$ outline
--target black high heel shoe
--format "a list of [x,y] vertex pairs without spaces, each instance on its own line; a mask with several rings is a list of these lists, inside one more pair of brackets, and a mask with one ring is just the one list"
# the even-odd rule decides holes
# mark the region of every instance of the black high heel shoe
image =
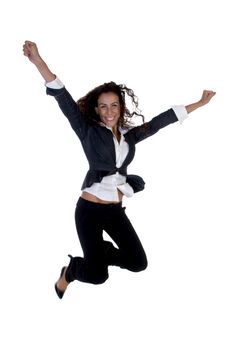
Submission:
[[[71,282],[75,279],[72,277],[70,278],[72,265],[73,264],[73,260],[74,258],[70,255],[68,255],[70,258],[71,259],[69,264],[68,267],[64,266],[61,271],[59,279],[61,279],[63,276],[64,273],[65,280],[69,283]],[[55,284],[55,290],[59,298],[62,299],[64,294],[66,290],[66,288],[64,291],[60,290],[57,286],[57,285],[58,280]]]
[[[55,284],[55,290],[59,298],[62,299],[63,296],[65,292],[65,289],[64,291],[60,290],[57,286],[57,281]],[[66,267],[64,266],[61,271],[60,278],[58,279],[62,278],[65,271]]]

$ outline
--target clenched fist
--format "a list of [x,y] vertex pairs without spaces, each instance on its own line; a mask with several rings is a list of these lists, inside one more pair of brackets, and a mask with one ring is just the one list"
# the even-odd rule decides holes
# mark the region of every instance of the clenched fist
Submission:
[[41,58],[38,51],[37,45],[33,42],[29,41],[25,41],[25,44],[23,46],[23,50],[24,54],[32,63],[36,63],[41,60]]
[[41,57],[38,51],[37,45],[34,42],[30,41],[25,41],[24,45],[23,46],[23,52],[26,57],[36,66],[40,73],[43,77],[46,82],[48,82],[53,81],[56,77],[56,75],[52,73],[45,62]]
[[200,101],[201,104],[204,105],[208,103],[216,93],[216,92],[209,90],[204,90],[201,98]]

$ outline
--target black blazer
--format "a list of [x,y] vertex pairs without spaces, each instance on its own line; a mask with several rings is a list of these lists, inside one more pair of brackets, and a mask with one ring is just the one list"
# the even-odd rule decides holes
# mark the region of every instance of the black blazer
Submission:
[[81,112],[77,104],[73,99],[69,92],[64,87],[60,89],[55,89],[47,88],[46,91],[48,95],[54,96],[57,101],[60,108],[69,121],[73,129],[79,138],[86,156],[89,163],[89,168],[81,188],[82,190],[96,182],[101,182],[104,176],[115,174],[117,171],[121,174],[126,176],[126,180],[131,186],[135,192],[143,190],[145,184],[143,180],[140,176],[127,174],[127,167],[133,159],[135,154],[135,144],[154,134],[160,129],[178,120],[174,111],[170,109],[162,113],[155,117],[150,121],[141,125],[132,128],[124,134],[125,140],[129,146],[129,151],[121,167],[117,169],[116,162],[115,149],[111,130],[97,123],[92,125],[86,119]]

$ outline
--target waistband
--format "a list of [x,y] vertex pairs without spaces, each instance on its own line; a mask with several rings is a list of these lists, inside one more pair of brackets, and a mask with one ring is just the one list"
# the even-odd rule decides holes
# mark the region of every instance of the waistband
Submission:
[[108,208],[106,207],[119,208],[117,207],[121,208],[122,206],[122,202],[114,203],[98,203],[87,200],[81,197],[79,197],[77,204],[78,206],[79,202],[81,204],[85,204],[86,206],[98,208],[105,208],[103,207]]

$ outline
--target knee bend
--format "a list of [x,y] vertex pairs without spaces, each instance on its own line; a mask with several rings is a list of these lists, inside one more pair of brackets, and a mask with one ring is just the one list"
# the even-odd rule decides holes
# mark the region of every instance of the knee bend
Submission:
[[108,279],[108,275],[104,275],[106,276],[96,276],[91,278],[89,282],[96,285],[102,284]]
[[132,264],[130,270],[134,272],[138,272],[142,271],[146,269],[148,265],[148,262],[146,257],[145,257],[142,259],[138,260],[133,263]]

